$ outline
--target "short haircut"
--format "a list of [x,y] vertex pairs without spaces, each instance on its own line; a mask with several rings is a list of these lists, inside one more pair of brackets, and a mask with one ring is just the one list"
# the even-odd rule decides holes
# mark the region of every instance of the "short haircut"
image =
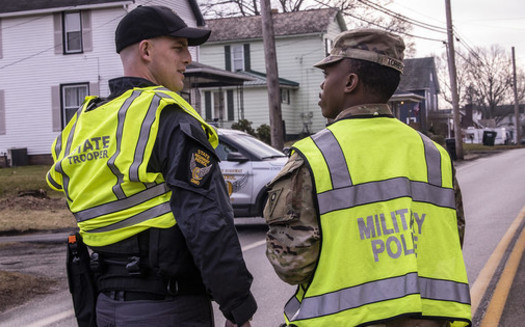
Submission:
[[373,62],[357,59],[346,59],[351,61],[351,70],[359,76],[359,80],[363,83],[365,90],[370,96],[383,103],[387,103],[398,87],[400,80],[400,72],[392,68],[386,67]]

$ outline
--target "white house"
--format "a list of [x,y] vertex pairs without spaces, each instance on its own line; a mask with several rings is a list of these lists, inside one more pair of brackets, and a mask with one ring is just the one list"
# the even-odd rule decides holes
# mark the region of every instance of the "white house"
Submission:
[[[0,167],[2,159],[15,153],[17,158],[26,158],[28,164],[46,164],[50,162],[50,148],[53,141],[87,94],[105,96],[109,95],[108,80],[122,75],[121,63],[114,46],[114,31],[120,19],[130,10],[141,4],[168,6],[178,13],[189,26],[203,26],[204,20],[195,0],[136,0],[132,1],[112,0],[50,0],[44,1],[22,0],[2,0],[0,7]],[[193,59],[198,61],[198,48],[192,48]]]
[[[292,138],[308,132],[318,131],[326,126],[326,120],[321,114],[318,104],[318,96],[323,78],[322,71],[312,66],[328,54],[332,47],[332,42],[340,32],[346,30],[346,25],[338,9],[328,8],[286,13],[272,13],[281,97],[281,109],[287,138]],[[207,25],[212,31],[209,41],[200,46],[200,58],[203,63],[254,78],[254,80],[244,83],[244,87],[201,88],[202,114],[208,121],[217,121],[220,127],[228,127],[240,119],[246,119],[252,122],[255,128],[263,124],[269,124],[269,110],[265,68],[265,54],[263,41],[261,16],[251,16],[206,20]]]

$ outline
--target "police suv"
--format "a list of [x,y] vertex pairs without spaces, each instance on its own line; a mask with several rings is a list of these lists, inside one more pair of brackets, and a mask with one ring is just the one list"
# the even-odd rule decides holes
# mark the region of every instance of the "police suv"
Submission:
[[282,152],[277,150],[256,138],[242,131],[218,128],[219,142],[216,152],[221,161],[219,164],[227,186],[234,212],[234,217],[261,217],[267,197],[267,193],[266,184],[270,182],[282,168],[287,161],[287,156]]

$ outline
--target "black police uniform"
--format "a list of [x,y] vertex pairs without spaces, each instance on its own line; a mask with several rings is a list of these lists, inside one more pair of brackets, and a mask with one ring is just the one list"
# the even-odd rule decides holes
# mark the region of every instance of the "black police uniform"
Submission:
[[[218,303],[225,317],[234,322],[243,323],[252,317],[257,307],[250,290],[252,277],[246,268],[233,222],[233,213],[215,152],[208,140],[199,122],[174,104],[163,109],[160,118],[159,130],[148,169],[153,172],[161,172],[173,193],[170,204],[177,222],[173,228],[167,229],[152,228],[131,238],[109,246],[92,248],[98,256],[92,260],[92,266],[96,273],[99,294],[97,302],[97,324],[111,326],[117,319],[127,326],[131,326],[133,318],[127,315],[140,315],[149,324],[167,326],[213,326],[210,297]],[[101,101],[98,105],[117,97],[130,88],[154,86],[150,81],[135,77],[122,77],[108,81],[111,93],[107,99]],[[209,155],[211,168],[199,183],[192,181],[192,167],[195,163],[192,154],[201,151]],[[181,311],[175,321],[169,322],[162,315],[159,311],[170,310],[175,306]],[[196,316],[200,316],[200,322],[196,321]],[[182,320],[188,320],[186,325]]]

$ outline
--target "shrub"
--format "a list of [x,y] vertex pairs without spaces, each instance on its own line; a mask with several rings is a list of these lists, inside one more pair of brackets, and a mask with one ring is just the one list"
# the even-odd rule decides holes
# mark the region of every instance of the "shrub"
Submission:
[[254,130],[251,125],[253,123],[252,122],[246,119],[242,119],[237,122],[232,124],[231,127],[232,129],[239,130],[243,131],[251,135],[256,136],[256,132]]
[[262,141],[270,145],[271,145],[271,130],[270,126],[266,124],[261,124],[257,129],[257,137]]

